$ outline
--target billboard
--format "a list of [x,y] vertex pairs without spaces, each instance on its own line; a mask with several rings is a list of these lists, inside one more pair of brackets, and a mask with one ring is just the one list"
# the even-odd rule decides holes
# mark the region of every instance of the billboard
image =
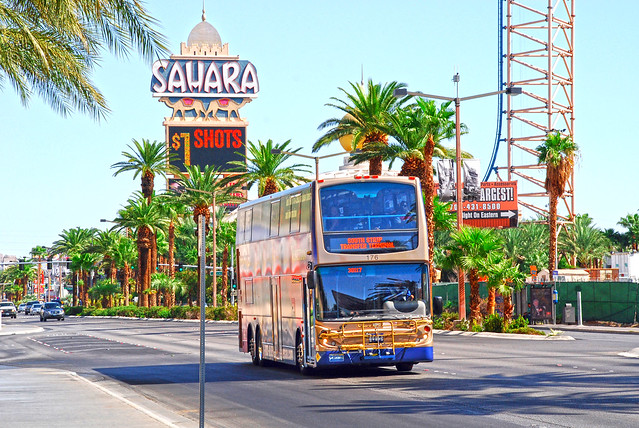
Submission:
[[[508,228],[517,227],[519,214],[518,206],[517,185],[517,181],[500,181],[498,182],[482,182],[477,200],[468,201],[464,201],[462,205],[463,215],[463,224],[475,227]],[[450,211],[457,212],[457,203],[453,202],[450,207]],[[436,192],[439,186],[435,184]]]
[[245,157],[241,155],[246,153],[246,126],[180,126],[168,125],[166,139],[170,154],[176,155],[171,165],[176,167],[182,172],[186,172],[185,165],[198,165],[202,170],[207,165],[214,165],[222,171],[228,171],[230,167],[227,162],[234,161],[245,161]]

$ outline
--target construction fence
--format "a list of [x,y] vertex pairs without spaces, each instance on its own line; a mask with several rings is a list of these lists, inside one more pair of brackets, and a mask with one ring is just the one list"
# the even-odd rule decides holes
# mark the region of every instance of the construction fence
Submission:
[[[558,293],[558,304],[548,303],[553,309],[559,323],[567,303],[577,309],[577,292],[581,292],[582,318],[583,322],[594,321],[610,321],[625,324],[634,324],[638,322],[639,300],[639,283],[633,282],[584,282],[549,282],[541,284],[527,284],[526,288],[514,294],[512,299],[515,306],[515,315],[531,316],[532,294],[538,295],[532,289],[551,289],[555,287]],[[441,296],[445,307],[449,306],[455,311],[458,307],[458,283],[433,283],[433,296]],[[483,306],[489,294],[485,283],[480,283],[480,295]],[[469,315],[470,297],[470,284],[466,283],[465,287],[467,316]],[[501,312],[502,297],[497,296],[497,311]],[[549,296],[551,290],[547,290]]]

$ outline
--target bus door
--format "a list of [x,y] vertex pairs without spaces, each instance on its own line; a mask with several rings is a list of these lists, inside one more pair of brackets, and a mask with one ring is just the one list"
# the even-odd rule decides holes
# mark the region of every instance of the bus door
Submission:
[[304,296],[303,313],[304,335],[304,357],[306,362],[314,362],[314,358],[311,358],[314,354],[315,345],[314,341],[315,335],[313,311],[314,310],[313,297],[314,290],[307,287],[307,281],[305,278],[303,289]]
[[271,289],[271,311],[272,315],[273,347],[273,358],[276,360],[281,360],[281,332],[282,328],[281,305],[281,300],[280,277],[270,277]]

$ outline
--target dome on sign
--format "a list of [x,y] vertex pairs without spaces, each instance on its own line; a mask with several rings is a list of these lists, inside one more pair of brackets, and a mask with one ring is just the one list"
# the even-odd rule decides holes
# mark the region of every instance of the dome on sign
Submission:
[[216,46],[222,46],[222,42],[219,34],[215,27],[206,21],[203,16],[202,22],[198,23],[193,29],[190,33],[187,40],[187,46],[201,45]]

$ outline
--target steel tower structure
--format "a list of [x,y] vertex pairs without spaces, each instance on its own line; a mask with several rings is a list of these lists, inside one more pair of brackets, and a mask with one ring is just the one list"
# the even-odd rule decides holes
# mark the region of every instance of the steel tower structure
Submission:
[[[519,204],[546,219],[548,215],[548,194],[544,187],[546,167],[538,164],[536,147],[542,143],[549,132],[556,131],[574,138],[574,38],[575,0],[549,0],[545,2],[537,0],[499,0],[507,3],[505,31],[506,35],[506,87],[517,86],[523,89],[522,95],[514,99],[507,97],[506,105],[507,131],[507,166],[495,167],[498,179],[519,180]],[[575,215],[574,173],[566,186],[566,191],[558,208],[558,223],[571,222]]]

